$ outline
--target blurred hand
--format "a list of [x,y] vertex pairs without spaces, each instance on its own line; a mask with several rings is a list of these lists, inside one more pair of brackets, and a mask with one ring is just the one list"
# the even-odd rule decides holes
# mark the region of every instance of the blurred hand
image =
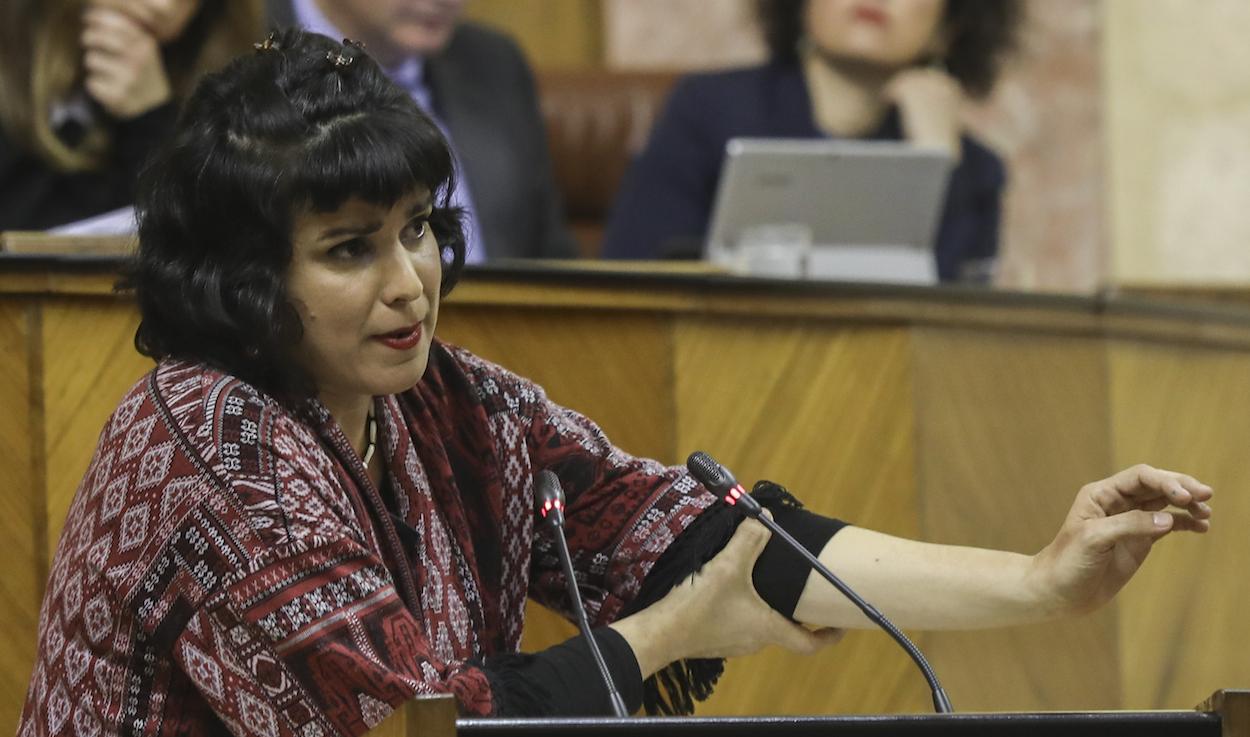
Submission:
[[899,108],[905,139],[913,145],[949,151],[957,161],[960,154],[960,109],[963,99],[962,91],[957,81],[944,71],[932,68],[908,68],[895,75],[885,87],[885,97]]
[[200,8],[202,0],[88,0],[89,5],[100,8],[107,8],[124,13],[138,23],[162,45],[171,43],[181,35]]
[[1206,532],[1210,526],[1212,488],[1186,475],[1139,465],[1082,488],[1054,540],[1033,558],[1031,576],[1055,600],[1059,612],[1084,613],[1105,604],[1127,583],[1147,557],[1154,542],[1174,531]]
[[123,120],[132,119],[168,101],[172,95],[157,39],[130,15],[110,7],[91,5],[84,11],[81,41],[84,55],[85,87],[88,94],[113,116]]
[[745,520],[724,549],[698,572],[687,579],[646,610],[613,624],[633,647],[645,677],[670,662],[685,658],[729,657],[750,654],[772,644],[803,654],[810,654],[841,639],[844,631],[836,629],[809,630],[778,613],[760,598],[751,581],[752,568],[771,535],[763,525],[753,520]]

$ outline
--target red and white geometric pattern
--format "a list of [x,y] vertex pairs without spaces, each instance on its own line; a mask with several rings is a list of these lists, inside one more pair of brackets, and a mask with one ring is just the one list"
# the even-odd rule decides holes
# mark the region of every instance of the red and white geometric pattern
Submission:
[[128,393],[106,426],[64,526],[40,615],[39,651],[18,733],[22,737],[203,734],[310,737],[362,734],[416,694],[453,693],[466,714],[490,714],[494,704],[486,674],[468,663],[519,648],[526,595],[565,611],[569,604],[550,539],[534,531],[532,476],[537,469],[556,468],[565,481],[569,540],[588,612],[608,623],[634,595],[665,547],[714,499],[679,470],[631,457],[613,447],[591,421],[549,402],[540,387],[464,351],[436,342],[425,379],[409,392],[376,400],[388,484],[375,490],[339,428],[318,402],[287,408],[239,380],[201,365],[164,362]]

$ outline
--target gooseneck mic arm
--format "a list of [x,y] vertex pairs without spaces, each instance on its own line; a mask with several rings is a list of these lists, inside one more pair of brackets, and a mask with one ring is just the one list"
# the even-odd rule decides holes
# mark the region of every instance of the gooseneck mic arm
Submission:
[[564,531],[564,494],[557,476],[549,470],[541,470],[535,477],[535,501],[540,520],[547,523],[552,530],[565,576],[568,591],[579,629],[588,646],[608,691],[608,696],[615,716],[623,718],[629,716],[628,712],[591,630],[576,581]]
[[763,508],[736,480],[730,472],[701,450],[690,455],[687,461],[687,469],[705,488],[721,496],[725,502],[760,522],[797,552],[818,572],[902,647],[921,670],[931,689],[934,708],[939,713],[953,713],[953,708],[934,671],[924,656],[909,638],[872,605],[863,599],[819,561],[816,557],[769,517],[762,514]]

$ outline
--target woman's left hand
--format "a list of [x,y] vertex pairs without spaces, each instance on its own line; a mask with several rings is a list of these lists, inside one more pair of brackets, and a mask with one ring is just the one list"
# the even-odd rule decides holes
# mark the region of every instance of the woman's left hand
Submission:
[[960,153],[960,137],[962,126],[959,113],[964,98],[959,83],[943,70],[931,68],[908,68],[895,75],[886,86],[884,96],[899,108],[904,136],[909,143],[920,147],[937,148],[948,151],[958,160]]
[[83,30],[81,38],[86,90],[100,105],[116,118],[124,120],[132,119],[168,101],[171,95],[158,41],[136,20],[125,13],[107,6],[91,5],[83,12]]
[[1190,476],[1138,464],[1106,479],[1088,484],[1080,490],[1059,532],[1049,545],[1033,557],[1030,575],[1059,613],[1085,613],[1107,603],[1127,582],[1144,562],[1154,542],[1174,531],[1206,532],[1210,527],[1212,489]]

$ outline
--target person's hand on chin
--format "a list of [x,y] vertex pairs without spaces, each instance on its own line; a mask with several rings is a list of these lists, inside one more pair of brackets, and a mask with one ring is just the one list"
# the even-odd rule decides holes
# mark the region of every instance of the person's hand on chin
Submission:
[[950,152],[957,162],[960,155],[960,141],[961,129],[960,112],[963,96],[959,83],[947,73],[937,68],[913,68],[903,70],[895,75],[884,89],[885,98],[899,108],[904,136],[909,143],[921,147],[941,149]]
[[172,96],[158,40],[130,15],[110,7],[89,4],[83,14],[83,31],[81,37],[85,75],[84,85],[87,93],[115,118],[122,120],[133,119],[167,102]]

